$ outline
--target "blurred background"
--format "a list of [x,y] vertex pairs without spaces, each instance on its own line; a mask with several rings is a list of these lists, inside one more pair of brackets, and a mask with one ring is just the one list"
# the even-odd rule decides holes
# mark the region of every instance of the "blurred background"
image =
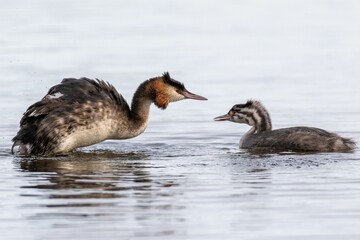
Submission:
[[[349,154],[286,155],[252,156],[238,149],[238,141],[249,126],[214,122],[213,117],[226,113],[235,103],[242,103],[251,98],[261,100],[272,115],[274,128],[305,125],[323,128],[360,141],[360,64],[360,2],[355,0],[272,0],[206,0],[191,1],[139,0],[35,1],[0,0],[0,112],[0,192],[0,230],[7,239],[37,239],[50,236],[54,239],[113,239],[117,237],[143,239],[220,239],[299,239],[358,239],[360,235],[359,151]],[[51,86],[57,84],[65,77],[85,77],[102,79],[112,83],[129,102],[138,85],[144,80],[160,75],[168,70],[173,78],[185,83],[188,90],[208,98],[209,102],[185,101],[171,104],[165,112],[152,107],[150,124],[145,133],[136,138],[120,142],[109,141],[83,149],[84,154],[58,159],[21,158],[10,155],[11,139],[18,130],[19,121],[26,108],[43,97]]]

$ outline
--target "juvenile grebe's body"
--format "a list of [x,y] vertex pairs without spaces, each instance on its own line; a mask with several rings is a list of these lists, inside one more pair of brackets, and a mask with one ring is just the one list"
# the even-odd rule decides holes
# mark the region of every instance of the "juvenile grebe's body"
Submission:
[[267,149],[284,151],[288,150],[293,151],[304,151],[327,152],[345,152],[353,150],[356,146],[355,142],[350,139],[341,137],[337,134],[326,131],[322,129],[310,127],[295,127],[272,130],[272,125],[269,113],[259,101],[249,101],[244,104],[240,104],[234,105],[230,111],[226,114],[215,118],[216,121],[229,121],[248,124],[253,127],[240,139],[240,148],[249,149]]
[[126,139],[134,137],[142,133],[146,129],[149,117],[149,110],[152,103],[164,110],[169,103],[188,98],[189,99],[206,100],[206,98],[193,94],[186,90],[183,84],[171,78],[166,72],[163,76],[152,78],[142,83],[135,92],[130,109],[125,99],[116,90],[112,85],[101,80],[94,80],[86,78],[77,79],[71,78],[64,79],[59,85],[53,86],[42,100],[31,105],[24,114],[20,122],[20,129],[13,139],[13,148],[18,145],[20,154],[29,155],[53,155],[66,153],[76,148],[92,145],[108,139]]

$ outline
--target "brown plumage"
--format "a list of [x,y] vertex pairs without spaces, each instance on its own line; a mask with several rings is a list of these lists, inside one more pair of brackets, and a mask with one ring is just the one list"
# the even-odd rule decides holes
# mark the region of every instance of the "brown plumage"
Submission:
[[233,106],[227,114],[215,118],[216,121],[229,121],[248,124],[253,127],[240,139],[240,148],[251,149],[290,151],[301,151],[324,152],[345,152],[354,150],[356,146],[355,142],[348,138],[341,137],[337,134],[326,131],[322,129],[310,127],[295,127],[272,130],[272,125],[269,113],[259,101],[248,100],[245,104],[238,104]]
[[189,99],[206,100],[206,98],[193,94],[186,90],[183,84],[171,78],[167,72],[164,75],[150,79],[140,84],[133,97],[131,109],[126,101],[116,90],[112,85],[101,80],[66,78],[59,84],[51,88],[44,98],[29,107],[20,121],[20,129],[13,139],[13,147],[18,146],[21,154],[30,155],[53,155],[66,153],[76,148],[87,146],[109,139],[125,139],[135,137],[144,131],[148,122],[150,106],[152,102],[161,109],[165,109],[169,103],[188,98]]

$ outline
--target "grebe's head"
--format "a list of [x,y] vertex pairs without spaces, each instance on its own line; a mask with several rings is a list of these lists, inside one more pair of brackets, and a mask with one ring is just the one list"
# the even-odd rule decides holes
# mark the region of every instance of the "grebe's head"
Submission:
[[165,72],[162,76],[155,79],[154,80],[151,87],[154,95],[153,100],[156,106],[162,109],[165,109],[169,103],[185,99],[203,100],[207,100],[206,98],[199,95],[194,94],[188,91],[183,84],[178,81],[171,78],[168,72]]
[[237,104],[232,107],[227,114],[219,116],[213,119],[216,121],[228,121],[247,124],[251,126],[253,126],[256,124],[257,120],[256,118],[257,114],[256,115],[259,106],[262,104],[258,101],[249,100],[244,104]]

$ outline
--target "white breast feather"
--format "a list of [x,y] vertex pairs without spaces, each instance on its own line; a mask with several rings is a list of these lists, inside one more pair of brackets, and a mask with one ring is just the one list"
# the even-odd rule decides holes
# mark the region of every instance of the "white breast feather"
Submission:
[[95,144],[103,141],[110,138],[114,131],[113,124],[113,120],[108,119],[101,122],[97,122],[97,123],[87,127],[80,127],[78,128],[64,139],[59,145],[57,151],[61,152],[65,152],[73,150],[74,148],[83,147]]

